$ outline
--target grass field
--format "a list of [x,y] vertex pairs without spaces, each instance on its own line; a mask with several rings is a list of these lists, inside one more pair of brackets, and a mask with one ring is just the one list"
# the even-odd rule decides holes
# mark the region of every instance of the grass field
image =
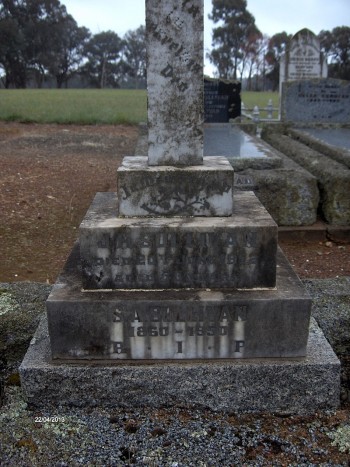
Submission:
[[50,89],[40,90],[36,89],[14,90],[2,90],[0,92],[0,120],[45,123],[59,123],[94,124],[98,123],[115,124],[126,123],[135,124],[146,120],[146,92],[142,90],[110,90],[88,89]]
[[[45,123],[107,124],[118,124],[122,123],[135,124],[147,120],[147,103],[146,90],[109,90],[87,89],[48,89],[42,90],[36,89],[10,90],[0,89],[0,121],[11,121]],[[268,100],[272,99],[274,107],[278,107],[278,93],[242,92],[242,100],[247,108],[251,108],[256,105],[261,109],[267,106]]]
[[[244,91],[246,92],[242,92],[241,97],[242,101],[247,109],[251,109],[255,106],[258,106],[260,111],[260,118],[267,118],[267,112],[264,110],[267,106],[270,99],[271,99],[274,109],[279,107],[279,92],[250,92]],[[273,111],[273,118],[277,118],[278,111]]]

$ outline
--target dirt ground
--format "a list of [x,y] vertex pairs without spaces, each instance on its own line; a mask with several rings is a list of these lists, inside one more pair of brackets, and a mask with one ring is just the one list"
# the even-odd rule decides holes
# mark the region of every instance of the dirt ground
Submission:
[[[0,207],[1,211],[0,236],[0,282],[33,281],[53,283],[60,271],[78,235],[78,228],[94,196],[97,191],[114,191],[116,187],[116,170],[124,156],[133,154],[138,135],[138,128],[131,126],[106,126],[44,125],[9,123],[0,123]],[[301,278],[321,278],[350,275],[350,245],[333,243],[328,241],[300,242],[282,241],[280,245]]]

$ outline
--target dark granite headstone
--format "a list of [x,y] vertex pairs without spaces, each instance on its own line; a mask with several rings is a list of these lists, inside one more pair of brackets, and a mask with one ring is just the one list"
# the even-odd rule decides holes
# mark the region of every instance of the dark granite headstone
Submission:
[[224,123],[241,115],[241,99],[240,95],[241,89],[241,83],[234,81],[212,79],[204,78],[204,119],[206,123]]
[[333,79],[319,79],[317,80],[307,80],[288,82],[283,83],[282,87],[281,112],[282,120],[291,122],[336,123],[350,123],[350,81],[345,81]]

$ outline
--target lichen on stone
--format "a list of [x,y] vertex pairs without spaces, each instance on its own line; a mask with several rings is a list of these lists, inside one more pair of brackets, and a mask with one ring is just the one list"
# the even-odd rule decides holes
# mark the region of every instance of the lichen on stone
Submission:
[[340,427],[334,432],[329,434],[330,438],[333,439],[332,443],[332,446],[334,446],[338,447],[339,451],[343,453],[349,452],[350,454],[350,425],[345,425]]
[[18,304],[11,294],[5,289],[1,289],[0,292],[0,316],[5,314],[11,311],[18,310],[19,306]]

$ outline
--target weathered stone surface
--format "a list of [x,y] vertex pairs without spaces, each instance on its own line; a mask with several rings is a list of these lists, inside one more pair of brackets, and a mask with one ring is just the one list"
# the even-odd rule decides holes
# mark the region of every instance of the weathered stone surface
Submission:
[[317,180],[312,175],[306,175],[304,171],[296,170],[284,168],[273,170],[247,170],[242,173],[253,180],[255,185],[254,192],[259,199],[279,226],[304,225],[312,225],[317,219],[317,210],[319,198],[319,193],[317,187]]
[[[249,160],[247,165],[237,166],[234,177],[234,186],[236,190],[253,190],[260,201],[279,226],[288,226],[311,225],[316,221],[319,198],[317,179],[305,169],[264,141],[252,137],[251,142],[257,141],[259,149],[268,155],[272,162],[258,164],[259,160],[264,158],[257,158],[256,163],[250,165]],[[274,125],[272,129],[278,129],[280,134],[283,134],[284,125]],[[275,166],[272,161],[279,161]],[[268,131],[264,129],[263,136]],[[233,165],[233,159],[229,160]]]
[[350,82],[332,79],[295,81],[282,83],[281,108],[281,119],[288,122],[333,123],[348,123],[350,120]]
[[267,131],[262,134],[264,139],[274,147],[289,157],[307,170],[317,178],[319,184],[320,194],[320,201],[323,214],[328,223],[338,225],[350,225],[350,171],[347,167],[287,136],[280,134],[276,134],[272,131]]
[[124,216],[150,216],[154,217],[165,216],[232,216],[233,204],[233,170],[228,161],[223,157],[205,157],[203,165],[180,168],[172,166],[148,166],[146,157],[139,156],[125,157],[122,164],[118,170],[118,193],[119,215]]
[[80,277],[78,273],[79,249],[76,247],[47,302],[47,310],[53,358],[74,359],[195,359],[230,358],[291,357],[305,356],[311,306],[311,302],[294,272],[280,251],[278,263],[278,278],[275,289],[264,290],[204,289],[159,290],[155,291],[141,290],[122,290],[99,293],[81,291]]
[[[235,179],[239,177],[243,178],[246,177],[251,181],[255,194],[279,226],[287,226],[310,225],[316,222],[319,199],[319,192],[316,178],[306,170],[289,158],[266,143],[262,141],[261,144],[272,153],[275,153],[281,162],[282,166],[273,170],[244,170],[235,174]],[[235,180],[235,188],[240,188],[240,186]]]
[[219,217],[125,218],[116,217],[115,210],[117,200],[114,193],[102,193],[97,196],[80,227],[80,239],[82,263],[83,285],[85,289],[146,288],[231,287],[238,288],[275,287],[276,273],[277,226],[252,192],[237,193],[232,217]]
[[203,163],[203,29],[203,0],[146,0],[146,24],[148,65],[147,70],[149,146],[148,153],[148,165],[171,165],[178,166],[199,165]]
[[251,175],[241,172],[236,172],[234,176],[234,189],[237,190],[249,191],[253,191],[257,189],[257,187],[256,183],[254,179]]
[[209,123],[220,122],[229,122],[230,119],[234,119],[241,116],[241,99],[240,95],[241,89],[241,83],[237,81],[233,81],[218,79],[204,78],[204,121]]
[[45,311],[45,302],[52,287],[44,284],[19,282],[17,283],[4,283],[0,284],[0,371],[1,369],[1,362],[10,363],[20,361],[23,357],[30,341],[38,325],[40,318]]
[[[295,139],[321,153],[350,168],[350,128],[308,128],[306,127],[301,129],[290,129],[289,134]],[[327,137],[330,133],[332,136],[331,140],[335,142],[336,146],[332,143],[327,141]],[[344,147],[346,141],[347,147]]]
[[341,362],[341,379],[342,385],[341,396],[341,400],[350,402],[350,362],[349,358],[350,352],[350,277],[335,277],[327,279],[309,279],[303,281],[313,300],[312,313],[328,341],[337,355]]
[[174,406],[190,407],[199,406],[215,410],[241,412],[256,412],[269,411],[283,413],[309,413],[321,410],[337,408],[339,404],[340,376],[340,364],[319,328],[313,322],[310,331],[306,358],[296,359],[272,359],[216,361],[208,362],[160,362],[144,365],[128,363],[109,365],[50,363],[50,344],[46,325],[44,321],[39,328],[29,348],[26,356],[20,368],[22,387],[29,403],[39,408],[52,405],[97,406],[112,407],[116,405],[133,408],[143,406],[155,407]]
[[313,300],[313,304],[312,308],[314,317],[322,328],[325,335],[335,352],[339,355],[349,356],[350,352],[350,277],[337,277],[326,279],[309,279],[303,281]]
[[[310,373],[315,380],[306,347],[311,304],[300,283],[281,253],[276,268],[277,226],[251,193],[240,193],[231,217],[213,217],[210,206],[218,206],[223,199],[207,201],[208,191],[201,197],[201,186],[196,186],[197,198],[187,198],[184,203],[208,203],[210,217],[190,217],[187,211],[180,217],[118,217],[115,194],[100,194],[80,228],[81,261],[77,245],[46,304],[51,345],[43,328],[37,335],[21,368],[22,383],[30,401],[41,396],[43,382],[51,404],[58,395],[67,403],[92,405],[105,400],[120,404],[123,399],[141,405],[155,399],[154,406],[185,399],[188,405],[197,404],[219,392],[217,407],[232,407],[237,397],[246,404],[249,392],[261,394],[261,380],[276,380],[276,369],[280,364],[278,399],[296,398],[295,380],[305,380],[303,365],[294,366],[292,389],[284,384],[291,357],[295,363],[308,361],[307,386],[301,384],[304,393],[310,385]],[[203,94],[203,0],[148,0],[146,4],[148,56],[149,119],[148,166],[203,166],[202,98]],[[158,193],[151,201],[151,209],[174,209],[173,197]],[[335,378],[340,364],[328,353],[328,368],[313,365],[328,384],[330,367]],[[248,373],[230,365],[231,361],[253,358],[260,361],[249,361]],[[124,200],[131,197],[134,186],[124,184]],[[339,386],[332,381],[327,387],[334,397]],[[57,366],[48,365],[48,347]],[[227,366],[221,366],[213,359],[228,359]],[[150,360],[149,365],[136,365],[135,360]],[[68,368],[59,364],[61,359],[74,364]],[[324,403],[323,390],[313,395]],[[271,358],[264,369],[260,359]],[[258,362],[258,377],[253,369]],[[119,365],[129,359],[133,364]],[[197,174],[191,183],[199,183]],[[179,177],[175,179],[180,186],[183,180]],[[180,367],[175,360],[185,360]],[[189,194],[188,181],[184,193]],[[202,394],[193,397],[193,390]],[[145,206],[143,198],[137,205]]]

